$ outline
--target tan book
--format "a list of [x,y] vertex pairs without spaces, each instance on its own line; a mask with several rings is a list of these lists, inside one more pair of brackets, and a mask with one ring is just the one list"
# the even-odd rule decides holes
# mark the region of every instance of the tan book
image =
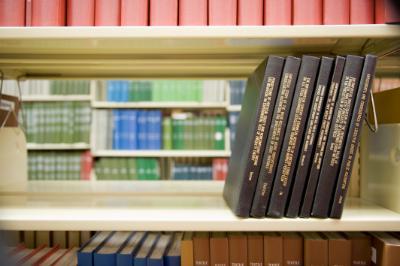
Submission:
[[263,266],[264,264],[264,241],[263,234],[259,233],[248,233],[247,237],[248,239],[248,265],[251,266]]
[[37,247],[43,245],[50,246],[50,231],[37,231],[35,232],[36,236],[35,238],[36,246]]
[[329,264],[327,265],[338,266],[351,266],[351,241],[346,238],[341,234],[336,232],[326,232],[328,233],[324,233],[324,234],[328,241]]
[[68,241],[68,248],[77,247],[81,246],[80,245],[80,236],[79,231],[68,231],[67,239]]
[[318,233],[314,232],[307,232],[302,234],[304,241],[304,266],[328,266],[328,240]]
[[296,265],[302,266],[303,264],[303,239],[300,234],[292,232],[284,232],[286,233],[282,233],[283,239],[283,265],[286,266],[291,266]]
[[400,264],[400,239],[396,238],[395,236],[388,233],[382,232],[371,233],[372,237],[372,258],[371,256],[372,265],[377,266],[391,266]]
[[371,264],[371,237],[364,233],[358,232],[348,232],[344,234],[350,239],[352,248],[352,266],[370,266]]
[[193,238],[193,249],[194,265],[197,266],[206,266],[210,265],[210,244],[209,233],[207,232],[195,232]]
[[247,266],[248,264],[247,242],[247,235],[243,233],[239,232],[231,232],[233,233],[229,233],[229,257],[230,265],[233,266]]
[[210,243],[210,265],[213,266],[228,266],[229,264],[229,247],[227,234],[223,232],[213,232],[212,234],[211,232]]
[[283,240],[282,236],[278,233],[270,232],[266,233],[264,233],[264,265],[267,266],[282,266],[283,264]]
[[25,245],[26,248],[30,248],[31,249],[35,247],[35,232],[33,231],[24,231],[23,234],[23,241]]
[[59,245],[59,248],[63,248],[62,249],[66,248],[67,244],[67,235],[66,231],[53,231],[52,238],[52,246]]
[[91,236],[91,231],[80,231],[80,242],[81,246],[88,242],[90,240]]
[[193,232],[185,232],[181,243],[181,265],[193,266],[194,265],[193,246]]

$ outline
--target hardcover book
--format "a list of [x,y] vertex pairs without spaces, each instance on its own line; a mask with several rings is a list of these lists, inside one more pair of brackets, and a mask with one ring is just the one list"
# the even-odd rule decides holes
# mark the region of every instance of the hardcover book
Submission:
[[279,265],[279,266],[283,265],[283,238],[281,234],[273,232],[267,232],[269,233],[264,233],[264,265]]
[[31,8],[32,16],[32,26],[65,26],[65,21],[66,11],[65,0],[32,0]]
[[3,26],[25,26],[25,0],[4,0],[0,1],[0,27]]
[[146,237],[141,246],[139,250],[134,257],[133,264],[133,265],[138,266],[147,266],[148,264],[148,259],[154,248],[157,242],[160,237],[160,234],[156,233],[151,233],[146,236]]
[[265,0],[264,3],[264,24],[267,25],[291,25],[292,23],[292,1],[290,0]]
[[177,26],[178,24],[178,0],[150,0],[150,26]]
[[195,232],[193,238],[193,257],[194,265],[197,266],[206,266],[210,265],[210,240],[209,233],[207,232]]
[[350,24],[350,0],[324,0],[323,5],[323,24],[326,25]]
[[328,250],[328,240],[326,239],[318,233],[314,232],[307,232],[302,234],[304,241],[304,266],[323,265],[329,265],[328,262],[329,255]]
[[263,0],[238,0],[238,25],[263,25]]
[[211,232],[210,243],[210,265],[213,266],[229,266],[229,249],[228,238],[225,232],[213,232],[212,234]]
[[373,24],[374,22],[374,14],[375,16],[374,7],[374,0],[351,0],[350,3],[350,24]]
[[247,237],[244,233],[236,232],[232,232],[228,234],[229,240],[229,261],[230,265],[248,265],[248,253],[247,248],[248,244]]
[[125,245],[127,241],[128,241],[132,234],[131,232],[125,232],[116,232],[106,240],[104,244],[94,252],[93,258],[94,260],[94,265],[99,266],[115,266],[117,262],[117,254],[119,249]]
[[352,256],[351,247],[351,241],[343,236],[341,233],[333,232],[326,232],[328,233],[324,233],[324,234],[328,241],[329,264],[327,265],[336,265],[351,266],[351,254]]
[[372,241],[370,236],[364,233],[358,232],[347,232],[349,233],[345,233],[346,237],[351,241],[352,259],[352,265],[364,265],[369,266],[371,263],[371,258],[372,252],[371,247]]
[[264,239],[263,234],[259,233],[251,232],[247,234],[248,244],[248,265],[255,266],[263,266],[264,264]]
[[121,26],[147,26],[148,24],[148,11],[149,7],[148,0],[121,0]]
[[67,26],[94,26],[95,24],[95,0],[67,0]]
[[132,234],[131,234],[128,239],[123,246],[120,247],[116,254],[116,265],[119,266],[131,266],[134,257],[138,251],[146,234],[145,232],[136,232]]
[[282,234],[283,238],[283,264],[281,265],[303,265],[304,248],[303,247],[303,239],[299,233],[289,232],[287,232]]
[[95,5],[95,26],[120,26],[120,14],[121,10],[120,5],[120,0],[96,0]]
[[372,235],[372,265],[375,266],[379,265],[380,266],[389,266],[398,264],[400,260],[400,239],[399,239],[388,233],[382,232],[373,232]]
[[189,0],[179,0],[179,25],[184,26],[204,26],[208,25],[208,0],[195,0],[197,1]]
[[194,264],[194,259],[193,236],[193,232],[185,232],[181,243],[181,265],[193,266]]
[[237,23],[237,0],[209,0],[209,7],[208,11],[209,21],[209,25],[236,25]]
[[323,1],[321,0],[293,0],[293,25],[321,25],[323,21],[323,11],[322,7],[323,5]]

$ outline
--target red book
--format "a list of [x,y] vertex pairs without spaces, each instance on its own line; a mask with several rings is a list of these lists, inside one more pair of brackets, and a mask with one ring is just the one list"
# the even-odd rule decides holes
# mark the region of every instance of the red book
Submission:
[[350,9],[350,24],[374,24],[374,0],[351,0]]
[[32,0],[26,0],[25,15],[25,26],[32,26]]
[[66,8],[66,4],[65,0],[32,0],[31,8],[32,10],[32,26],[65,26]]
[[323,17],[322,10],[322,0],[293,0],[293,24],[296,25],[321,25],[322,23],[322,15]]
[[0,26],[25,26],[25,0],[1,0],[0,3]]
[[209,0],[209,25],[236,25],[237,23],[237,0]]
[[263,25],[263,0],[238,0],[238,25]]
[[328,25],[349,24],[350,22],[350,0],[324,0],[323,11],[323,24]]
[[95,7],[95,25],[98,26],[119,26],[120,24],[120,0],[96,0]]
[[397,0],[375,0],[375,24],[394,23],[400,23],[400,2]]
[[292,1],[290,0],[265,0],[264,5],[264,24],[267,25],[291,25],[292,23]]
[[208,11],[208,1],[206,0],[195,0],[197,1],[189,0],[179,0],[179,25],[185,26],[190,25],[207,25],[208,23],[207,19]]
[[121,26],[147,26],[148,24],[148,0],[121,0]]
[[150,25],[153,26],[177,26],[178,24],[178,0],[150,0]]
[[90,180],[90,176],[93,164],[93,159],[90,151],[85,151],[81,156],[81,179],[84,180]]
[[67,0],[67,26],[94,26],[95,1],[96,0]]

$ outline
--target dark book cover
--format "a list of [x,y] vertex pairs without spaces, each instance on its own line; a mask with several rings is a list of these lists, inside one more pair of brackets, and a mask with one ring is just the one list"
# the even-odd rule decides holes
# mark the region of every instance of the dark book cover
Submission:
[[264,217],[267,209],[270,193],[273,183],[273,177],[274,177],[283,139],[290,108],[293,96],[298,73],[301,61],[299,58],[288,56],[286,60],[282,75],[278,93],[272,118],[271,128],[267,135],[264,154],[262,160],[260,171],[258,176],[256,189],[255,191],[251,208],[251,216],[256,217]]
[[303,265],[303,260],[304,256],[303,249],[304,251],[303,243],[303,239],[300,234],[292,232],[286,232],[282,234],[283,238],[283,264],[281,265]]
[[388,266],[397,265],[400,261],[400,239],[399,239],[388,233],[384,232],[376,232],[371,234],[372,236],[372,266]]
[[263,240],[264,242],[263,235],[260,233],[256,233],[252,232],[254,233],[248,233],[247,237],[248,239],[248,265],[255,266],[263,266],[264,264],[264,249]]
[[333,232],[327,232],[323,234],[327,238],[328,242],[328,247],[329,261],[328,265],[330,265],[351,266],[351,241],[343,236],[341,233]]
[[299,215],[301,217],[310,217],[311,210],[320,171],[327,140],[327,136],[330,128],[332,116],[336,101],[338,93],[340,83],[343,72],[345,61],[345,57],[337,56],[335,61],[335,65],[330,83],[326,102],[324,106],[323,105],[324,110],[320,127],[318,133],[318,138],[315,144],[315,150],[312,155],[313,157],[308,175],[308,179],[303,198]]
[[223,195],[226,202],[236,215],[244,217],[249,217],[254,192],[265,146],[265,140],[272,121],[272,112],[274,107],[280,81],[281,74],[284,62],[284,58],[275,56],[270,56],[262,63],[248,79],[247,85],[237,126],[235,145],[234,145],[228,168],[228,175],[224,187]]
[[213,232],[212,234],[211,232],[210,243],[210,265],[213,266],[229,266],[229,249],[228,238],[225,232]]
[[350,181],[351,174],[355,157],[358,147],[360,139],[363,121],[367,108],[374,77],[377,60],[377,57],[372,55],[366,55],[365,61],[360,81],[355,103],[352,114],[350,125],[348,132],[339,173],[337,178],[336,191],[333,198],[332,207],[330,213],[330,218],[340,218],[343,211],[344,202]]
[[282,266],[283,264],[283,240],[282,236],[278,233],[273,232],[269,232],[264,234],[264,265],[270,266],[271,265]]
[[361,74],[364,61],[364,57],[348,55],[347,57],[340,88],[331,126],[328,134],[326,150],[323,159],[319,178],[312,209],[311,216],[316,217],[325,218],[329,216],[329,211],[331,204],[331,200],[339,169],[339,165],[341,161],[346,137],[350,122]]
[[311,100],[314,93],[314,87],[320,62],[320,58],[317,57],[304,55],[302,58],[294,95],[287,124],[278,164],[275,177],[274,176],[275,181],[272,189],[270,202],[268,207],[267,216],[274,217],[282,217],[284,214],[289,192],[291,186],[301,144],[303,138],[305,125],[307,120]]
[[233,233],[229,233],[229,259],[230,265],[248,265],[247,239],[247,236],[243,233],[239,232],[235,232]]
[[328,265],[328,240],[326,239],[318,233],[314,232],[307,232],[302,234],[304,241],[304,266],[305,266]]
[[371,247],[372,243],[371,238],[370,236],[364,233],[358,232],[347,232],[349,233],[345,233],[346,237],[351,241],[351,245],[352,255],[351,261],[352,265],[357,265],[370,266],[371,264]]
[[326,98],[334,60],[333,58],[326,57],[322,57],[318,75],[318,79],[315,86],[315,89],[308,117],[305,134],[303,137],[302,146],[299,155],[294,177],[293,185],[291,189],[290,197],[285,216],[294,218],[298,216],[302,198],[303,198],[305,187],[307,180],[311,162],[319,129],[321,119]]
[[195,232],[193,238],[193,249],[194,265],[197,266],[209,266],[210,264],[210,244],[209,233],[207,232]]

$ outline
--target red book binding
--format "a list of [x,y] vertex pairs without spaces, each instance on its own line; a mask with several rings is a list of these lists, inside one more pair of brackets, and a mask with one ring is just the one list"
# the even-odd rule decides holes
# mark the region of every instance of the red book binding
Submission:
[[292,1],[290,0],[265,0],[264,5],[264,24],[267,25],[291,25],[292,23]]
[[32,26],[32,0],[26,0],[25,15],[25,26]]
[[374,0],[351,0],[350,9],[350,24],[374,24]]
[[65,0],[32,0],[31,6],[32,12],[32,26],[65,26],[66,8],[66,4]]
[[1,0],[0,3],[0,26],[25,26],[25,0]]
[[322,23],[322,0],[293,0],[293,24],[296,25],[321,25]]
[[81,156],[81,180],[90,180],[90,176],[93,164],[93,159],[90,151],[85,151]]
[[95,0],[67,0],[67,26],[94,26]]
[[394,23],[400,23],[400,2],[397,0],[375,0],[375,24]]
[[177,26],[178,24],[178,0],[150,0],[150,25],[153,26]]
[[208,11],[208,1],[206,0],[199,0],[195,1],[191,0],[179,0],[179,25],[185,26],[190,25],[207,25],[208,23],[207,19]]
[[350,22],[350,0],[324,0],[323,11],[323,24],[328,25],[349,24]]
[[148,0],[121,0],[121,26],[147,26],[148,24]]
[[236,25],[237,19],[237,0],[209,0],[209,25]]
[[263,25],[263,0],[238,0],[238,25]]
[[95,25],[98,26],[119,26],[120,24],[120,0],[96,0],[95,7]]

